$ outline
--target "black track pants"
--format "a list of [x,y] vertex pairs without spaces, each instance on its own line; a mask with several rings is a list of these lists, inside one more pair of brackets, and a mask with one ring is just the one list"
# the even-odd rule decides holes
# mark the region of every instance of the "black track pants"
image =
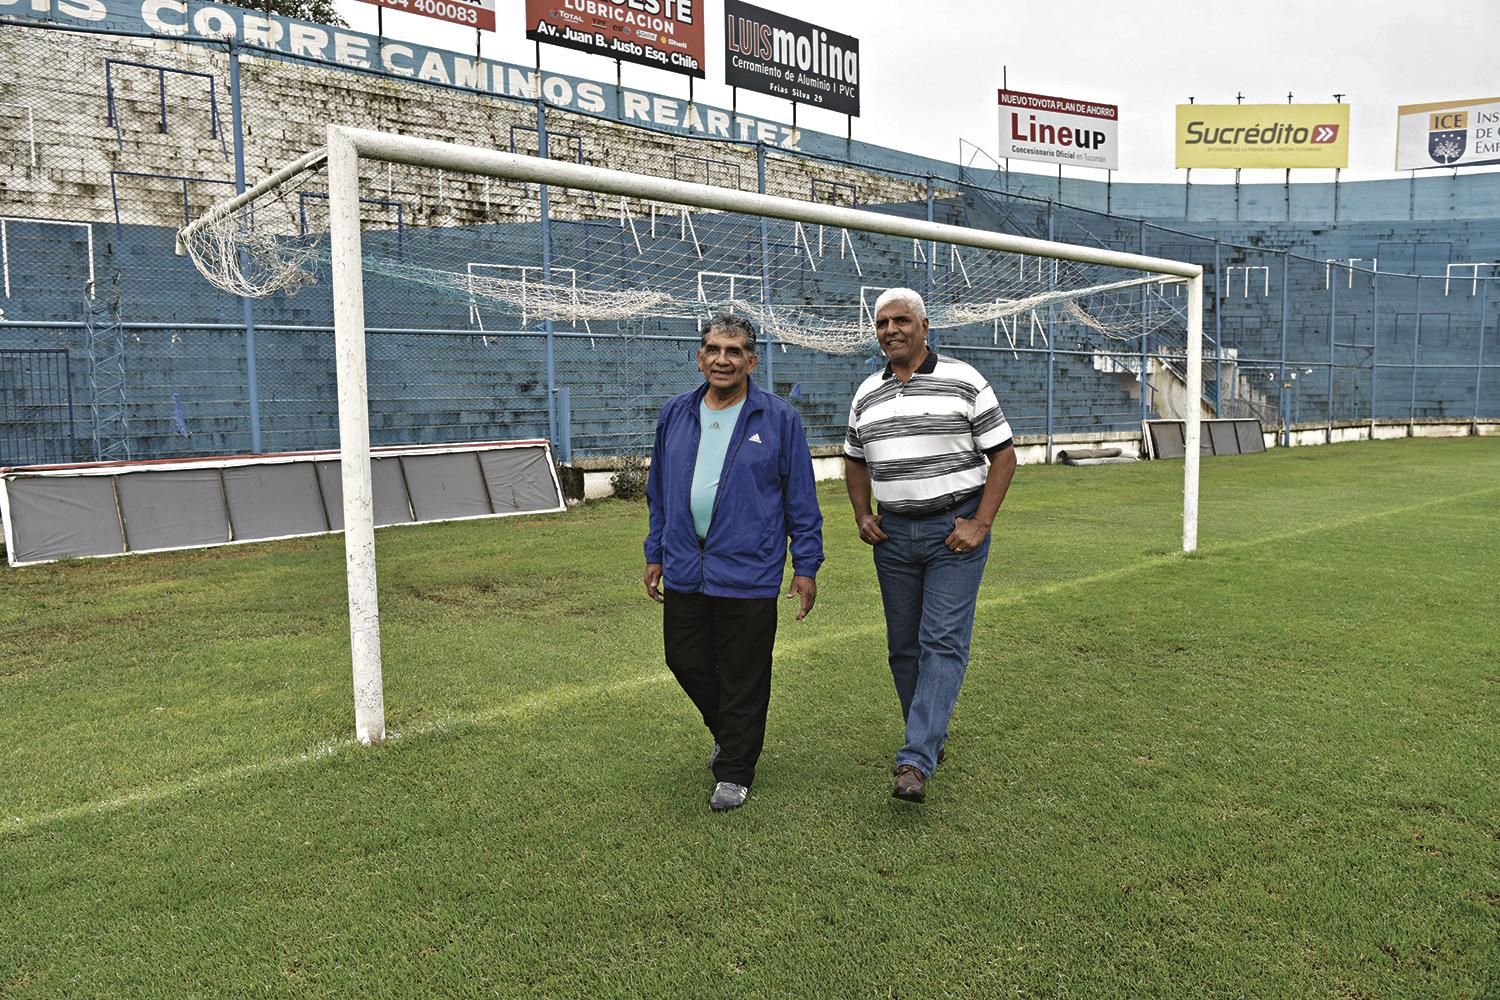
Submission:
[[666,589],[663,624],[666,663],[697,709],[721,750],[714,772],[717,780],[750,786],[763,745],[770,694],[772,657],[777,621],[776,598],[726,598]]

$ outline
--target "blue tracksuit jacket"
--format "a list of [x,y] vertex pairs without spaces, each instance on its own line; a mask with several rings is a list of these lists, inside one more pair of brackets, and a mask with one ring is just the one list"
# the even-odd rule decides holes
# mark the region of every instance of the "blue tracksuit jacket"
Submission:
[[674,590],[724,597],[751,598],[776,597],[780,589],[790,537],[794,575],[814,577],[823,559],[821,513],[817,502],[811,458],[799,415],[787,402],[751,384],[728,447],[709,532],[700,547],[690,508],[692,478],[700,439],[699,406],[708,388],[706,383],[694,391],[677,396],[664,405],[657,423],[647,487],[650,528],[644,547],[646,562],[662,564],[664,585]]

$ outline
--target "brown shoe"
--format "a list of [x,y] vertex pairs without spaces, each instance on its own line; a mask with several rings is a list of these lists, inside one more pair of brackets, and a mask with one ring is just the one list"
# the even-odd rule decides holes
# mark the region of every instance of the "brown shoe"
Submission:
[[919,803],[925,801],[925,785],[926,779],[919,769],[911,765],[902,765],[897,769],[895,783],[892,793],[893,797],[912,802]]
[[[936,762],[939,766],[944,763],[946,756],[945,748],[940,748],[937,753]],[[898,764],[893,764],[892,771],[893,775],[897,774],[902,765]]]

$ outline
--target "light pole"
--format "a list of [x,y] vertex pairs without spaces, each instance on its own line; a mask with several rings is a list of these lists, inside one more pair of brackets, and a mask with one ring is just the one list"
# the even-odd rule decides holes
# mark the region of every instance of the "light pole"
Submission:
[[[1293,406],[1290,424],[1291,428],[1295,428],[1299,421],[1300,402],[1297,387],[1298,372],[1293,371],[1289,376],[1290,381],[1283,384],[1283,389],[1290,389],[1292,393]],[[1313,369],[1305,368],[1301,374],[1312,374]]]

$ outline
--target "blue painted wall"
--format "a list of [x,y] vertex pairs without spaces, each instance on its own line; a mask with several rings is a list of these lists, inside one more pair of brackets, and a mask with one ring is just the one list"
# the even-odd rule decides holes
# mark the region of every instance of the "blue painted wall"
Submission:
[[[1470,280],[1384,274],[1388,262],[1440,272],[1455,253],[1495,247],[1497,226],[1475,223],[1430,223],[1409,231],[1382,223],[1323,229],[1281,226],[1267,235],[1250,226],[1212,228],[1242,245],[1215,240],[1053,207],[1056,236],[1203,263],[1209,270],[1205,327],[1235,359],[1228,368],[1301,421],[1469,417],[1500,414],[1500,378],[1480,379],[1477,335],[1482,316],[1492,344],[1500,301]],[[480,332],[463,294],[372,273],[367,278],[372,435],[378,445],[547,435],[544,333],[492,315]],[[250,449],[247,379],[239,300],[212,288],[184,258],[172,257],[170,229],[126,226],[109,232],[100,269],[120,275],[132,454],[135,458],[244,452]],[[690,320],[663,319],[559,329],[554,340],[558,386],[571,389],[574,453],[605,456],[646,448],[660,403],[699,381],[691,361],[697,339]],[[327,282],[256,305],[263,448],[271,451],[334,447],[337,442],[330,300]],[[1138,349],[1059,332],[1054,364],[1053,432],[1130,428],[1139,406],[1123,381],[1094,369],[1094,348]],[[879,362],[871,356],[829,356],[789,345],[770,348],[775,391],[795,397],[814,443],[837,444],[853,388]],[[988,328],[940,331],[943,348],[986,372],[1020,433],[1044,433],[1048,357],[1043,349],[1002,350]],[[56,257],[14,254],[12,294],[33,320],[61,324],[56,329],[5,327],[4,347],[67,348],[75,359],[87,355],[81,304],[55,269],[69,254],[60,246]],[[490,226],[438,232],[407,228],[400,250],[412,259],[430,258],[439,239],[444,254],[494,260],[503,251],[530,263],[538,245],[535,227]],[[1045,233],[1047,208],[980,193],[940,205],[943,218],[1030,235]],[[772,278],[780,289],[800,285],[811,300],[848,301],[857,296],[848,273],[810,271],[792,254],[778,257]],[[1331,256],[1382,256],[1382,274],[1247,245],[1265,236],[1296,237]],[[867,283],[914,281],[910,262],[861,243]],[[759,245],[752,223],[701,218],[716,246]],[[583,265],[601,255],[565,225],[553,248],[555,266]],[[366,237],[373,252],[393,259],[397,235],[389,230]],[[78,362],[71,373],[74,399],[89,399],[87,366]],[[647,281],[659,262],[648,253],[621,282]],[[51,235],[22,227],[11,234],[21,244]],[[88,438],[88,409],[79,408],[79,437]],[[1280,389],[1286,371],[1297,372],[1294,392]],[[86,459],[92,442],[83,439],[72,449]],[[1215,386],[1211,367],[1206,396],[1233,388]]]

